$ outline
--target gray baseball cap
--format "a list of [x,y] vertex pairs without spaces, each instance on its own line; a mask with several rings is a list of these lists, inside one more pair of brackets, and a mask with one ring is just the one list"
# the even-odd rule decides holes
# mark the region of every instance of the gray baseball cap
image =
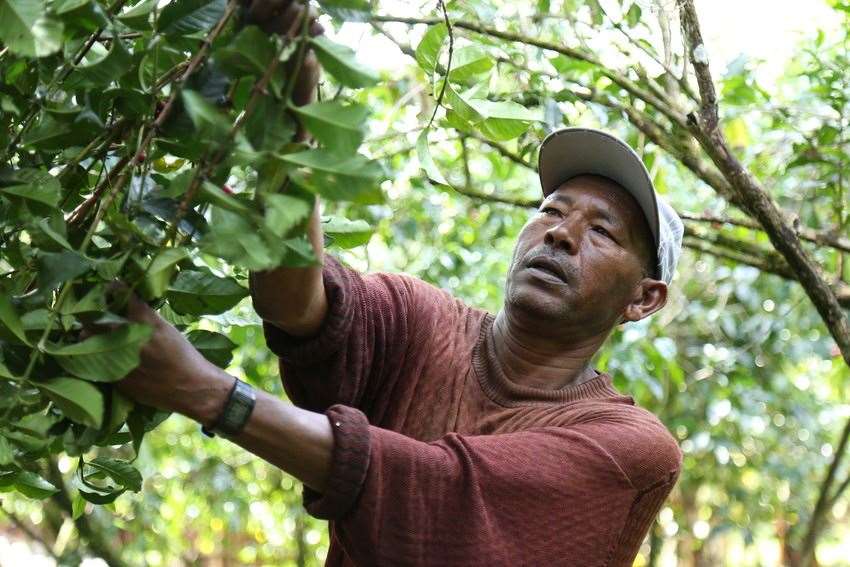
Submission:
[[628,144],[608,132],[587,128],[570,127],[553,131],[541,143],[538,162],[541,185],[544,196],[548,196],[563,183],[573,177],[584,174],[595,174],[611,179],[623,187],[634,197],[647,219],[654,241],[658,263],[654,276],[670,284],[681,252],[684,227],[676,211],[656,193],[649,174],[642,160]]

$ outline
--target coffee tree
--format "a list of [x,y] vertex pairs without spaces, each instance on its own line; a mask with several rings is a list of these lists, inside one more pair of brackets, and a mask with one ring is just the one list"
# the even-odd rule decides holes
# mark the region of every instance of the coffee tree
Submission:
[[[211,362],[226,367],[234,344],[223,334],[196,328],[201,317],[226,312],[245,296],[247,271],[316,262],[303,230],[318,194],[328,201],[380,202],[381,166],[358,153],[368,112],[364,106],[347,101],[350,90],[376,83],[376,75],[356,61],[352,50],[308,31],[309,18],[292,38],[267,33],[252,23],[236,0],[146,0],[129,7],[124,0],[0,0],[0,153],[0,489],[42,499],[57,493],[58,487],[44,476],[48,458],[62,453],[79,458],[74,477],[76,514],[86,501],[105,505],[126,491],[139,491],[143,479],[131,463],[145,434],[168,416],[130,402],[111,385],[139,363],[139,350],[151,333],[147,326],[127,322],[121,315],[122,291],[110,294],[110,283],[119,279],[187,333],[190,340]],[[293,100],[296,79],[308,48],[314,51],[336,96],[297,107]],[[362,244],[371,229],[362,221],[325,217],[325,235],[342,247]],[[363,17],[369,5],[356,0],[326,0],[322,6],[337,19]]]

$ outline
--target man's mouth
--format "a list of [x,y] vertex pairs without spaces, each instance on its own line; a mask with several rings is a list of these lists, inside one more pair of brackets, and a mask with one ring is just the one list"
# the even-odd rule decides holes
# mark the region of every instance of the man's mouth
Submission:
[[564,283],[567,283],[567,276],[562,266],[552,259],[542,256],[530,260],[527,265],[527,269],[532,269],[557,279]]

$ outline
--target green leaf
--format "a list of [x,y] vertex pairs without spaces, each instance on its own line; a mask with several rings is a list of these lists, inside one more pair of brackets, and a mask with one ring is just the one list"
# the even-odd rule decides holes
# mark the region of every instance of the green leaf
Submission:
[[426,174],[430,180],[436,183],[444,185],[449,185],[447,181],[435,163],[431,154],[427,136],[428,130],[427,128],[420,133],[417,139],[416,147],[416,151],[420,166]]
[[105,505],[113,502],[121,495],[127,490],[122,489],[118,489],[110,491],[104,491],[92,492],[79,489],[79,494],[84,500],[97,505]]
[[506,141],[517,137],[525,132],[532,122],[542,120],[538,114],[527,109],[521,105],[510,101],[498,102],[480,99],[470,99],[469,103],[484,119],[476,124],[480,131],[491,140],[498,141]]
[[450,75],[451,80],[462,81],[469,79],[486,72],[493,68],[495,64],[494,58],[479,46],[471,45],[456,49],[453,54]]
[[217,276],[207,270],[182,270],[169,288],[167,295],[169,303],[177,313],[197,316],[207,314],[220,314],[232,308],[242,299],[248,295],[248,290],[236,282],[233,278]]
[[43,291],[51,290],[59,284],[73,279],[87,272],[92,266],[91,262],[85,257],[74,251],[67,250],[57,253],[42,252],[38,257],[38,287]]
[[181,94],[183,99],[184,105],[195,127],[202,137],[209,139],[217,139],[226,135],[230,128],[230,122],[218,109],[205,99],[202,95],[195,91],[184,89]]
[[37,383],[38,387],[45,392],[54,403],[67,417],[76,422],[98,428],[102,425],[104,410],[103,393],[95,386],[82,380],[66,377],[58,377],[42,383]]
[[59,491],[55,486],[35,473],[28,471],[20,471],[15,478],[15,487],[17,491],[30,498],[41,500],[51,496]]
[[9,380],[16,381],[19,379],[12,372],[5,364],[1,359],[0,361],[0,377]]
[[188,333],[186,336],[190,343],[208,360],[214,364],[225,369],[232,359],[232,351],[237,345],[226,336],[220,333],[203,330],[195,330]]
[[52,207],[57,207],[60,199],[61,187],[57,179],[45,171],[34,169],[21,169],[14,172],[12,178],[3,182],[11,184],[0,188],[0,192],[45,204]]
[[[447,83],[444,95],[444,101],[457,115],[462,120],[470,124],[475,124],[483,119],[480,113],[462,96],[456,92],[451,83]],[[442,81],[437,88],[442,88]]]
[[265,225],[268,230],[272,232],[275,236],[282,237],[293,228],[307,217],[312,210],[312,204],[307,202],[303,199],[281,194],[269,194],[264,197],[265,209]]
[[343,154],[352,154],[356,152],[365,136],[364,127],[369,111],[366,107],[358,104],[344,105],[336,101],[325,101],[299,107],[293,106],[292,110],[297,114],[304,125],[320,143],[330,150]]
[[332,16],[341,20],[354,21],[367,21],[371,11],[371,8],[368,0],[318,0],[323,9]]
[[171,415],[171,413],[159,411],[153,408],[139,404],[135,404],[127,419],[127,425],[132,437],[134,452],[138,456],[139,450],[145,434],[154,429]]
[[332,238],[334,244],[342,248],[348,249],[367,244],[374,232],[367,222],[359,219],[354,221],[341,217],[324,217],[322,220],[322,228],[324,233]]
[[275,47],[269,35],[256,26],[251,25],[244,28],[231,40],[215,51],[214,56],[217,67],[232,77],[237,78],[245,76],[262,76],[275,56]]
[[74,497],[72,503],[72,519],[76,520],[84,514],[86,506],[86,501],[84,497],[79,493],[82,491],[78,491],[78,493]]
[[188,257],[188,251],[184,248],[166,248],[154,258],[146,272],[143,285],[146,299],[153,299],[162,297],[167,290],[177,266],[182,261]]
[[635,27],[640,21],[642,15],[642,11],[640,7],[637,3],[633,3],[626,14],[626,20],[630,27]]
[[13,306],[5,294],[0,294],[0,323],[18,339],[25,344],[31,345],[26,335],[21,321]]
[[233,196],[227,193],[220,187],[208,181],[204,181],[201,186],[201,196],[206,201],[224,209],[246,216],[252,214],[252,209],[241,201]]
[[336,78],[343,85],[354,88],[370,86],[376,84],[380,78],[372,70],[364,66],[357,61],[353,50],[345,46],[335,43],[323,35],[319,35],[310,39],[317,57],[323,68]]
[[370,160],[359,154],[349,157],[342,158],[334,153],[324,149],[313,149],[284,155],[280,159],[296,165],[348,177],[361,177],[376,180],[381,177],[383,173],[378,163]]
[[44,0],[0,0],[0,41],[14,53],[28,57],[43,57],[58,51],[62,45],[63,23],[48,14]]
[[4,437],[0,434],[0,466],[4,466],[9,465],[13,463],[14,458],[13,448],[10,442]]
[[159,0],[143,0],[126,11],[116,17],[120,22],[134,30],[145,31],[151,29],[150,19],[150,15],[156,7]]
[[175,0],[167,5],[160,14],[157,22],[158,30],[168,35],[189,35],[198,32],[205,32],[213,28],[223,15],[226,5],[226,0]]
[[447,28],[444,22],[430,26],[427,30],[415,51],[415,58],[419,65],[426,73],[430,75],[434,73],[436,68],[441,48],[448,34]]
[[70,251],[74,249],[67,240],[65,233],[66,229],[65,222],[61,215],[54,215],[54,216],[40,219],[36,224],[37,228],[52,241],[60,247]]
[[128,462],[120,460],[103,457],[98,457],[93,460],[86,463],[89,466],[104,473],[116,483],[125,489],[133,492],[137,492],[141,490],[142,478],[138,470]]
[[291,143],[296,132],[295,121],[287,111],[287,106],[270,96],[262,97],[245,123],[244,130],[247,138],[255,150],[273,152],[278,150]]
[[57,360],[64,369],[75,376],[94,382],[114,382],[124,377],[139,364],[140,359],[139,354],[142,347],[151,336],[152,330],[150,326],[141,324],[129,324],[107,334],[99,334],[78,343],[59,347],[53,346],[46,347],[45,351]]
[[117,388],[110,388],[110,392],[109,414],[102,428],[104,434],[110,435],[118,431],[126,421],[135,404],[128,398],[119,392]]
[[91,49],[84,63],[75,67],[73,72],[66,79],[64,87],[70,90],[86,87],[90,88],[101,86],[106,86],[119,79],[131,69],[132,57],[121,40],[110,41],[110,47],[108,51],[100,43],[95,43]]
[[347,200],[367,204],[380,202],[381,198],[379,183],[384,174],[383,170],[377,162],[370,160],[359,154],[343,158],[335,153],[325,149],[315,149],[283,155],[279,158],[292,164],[312,169],[307,176],[302,176],[292,173],[291,178],[307,190],[320,194],[330,200]]
[[138,75],[140,84],[144,90],[150,92],[154,87],[157,81],[175,66],[185,60],[185,55],[180,51],[163,43],[159,43],[146,51],[138,67]]
[[252,270],[268,269],[276,266],[283,252],[278,249],[273,249],[265,242],[255,226],[244,216],[213,205],[211,209],[211,220],[209,230],[204,236],[200,243],[201,248],[204,252],[229,261]]

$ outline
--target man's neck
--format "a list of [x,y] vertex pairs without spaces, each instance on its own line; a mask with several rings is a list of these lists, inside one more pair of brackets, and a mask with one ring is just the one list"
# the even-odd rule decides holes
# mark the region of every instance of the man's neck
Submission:
[[584,338],[561,332],[557,339],[544,335],[539,325],[525,324],[510,317],[503,308],[496,316],[492,329],[494,348],[498,363],[506,377],[512,382],[519,385],[543,389],[557,389],[580,384],[595,377],[596,373],[589,365],[591,359],[604,341],[606,336]]

